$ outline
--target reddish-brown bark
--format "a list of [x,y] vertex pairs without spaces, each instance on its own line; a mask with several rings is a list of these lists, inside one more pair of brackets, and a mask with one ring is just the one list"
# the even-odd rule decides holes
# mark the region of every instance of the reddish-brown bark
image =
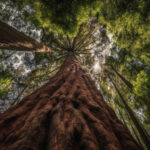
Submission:
[[82,68],[80,64],[74,56],[69,55],[60,70],[49,82],[42,87],[38,89],[30,95],[26,97],[17,105],[11,108],[4,113],[0,115],[0,150],[139,150],[143,149],[134,141],[128,130],[117,118],[114,112],[103,100],[102,96],[94,84],[91,78]]
[[18,31],[5,23],[0,21],[0,48],[3,49],[16,50],[23,51],[27,51],[44,52],[52,52],[52,50],[46,46],[27,36],[23,33]]

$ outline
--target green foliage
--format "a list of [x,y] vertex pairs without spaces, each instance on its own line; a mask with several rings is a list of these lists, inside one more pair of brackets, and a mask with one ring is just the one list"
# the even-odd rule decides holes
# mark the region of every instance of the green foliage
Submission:
[[150,33],[149,26],[150,28],[149,21],[150,17],[148,11],[150,4],[149,0],[112,0],[103,1],[93,0],[83,0],[85,1],[77,0],[69,0],[71,1],[65,0],[33,0],[35,1],[26,0],[22,1],[18,0],[9,0],[15,4],[13,5],[17,5],[21,8],[28,5],[32,11],[25,11],[24,14],[26,17],[27,21],[31,21],[38,27],[45,29],[46,32],[54,31],[54,32],[72,35],[75,35],[78,31],[80,25],[89,19],[89,17],[94,16],[98,17],[100,22],[107,25],[109,29],[113,34],[118,43],[121,47],[131,51],[133,55],[141,59],[146,62],[150,62],[149,47],[149,39]]
[[[125,49],[118,49],[115,45],[111,50],[111,56],[107,57],[105,65],[105,70],[106,68],[109,72],[109,73],[113,72],[115,73],[111,74],[112,78],[119,89],[124,98],[127,102],[131,109],[132,109],[136,112],[140,111],[139,112],[142,114],[142,118],[140,115],[139,119],[142,120],[143,125],[145,129],[149,130],[150,126],[149,125],[150,121],[149,96],[150,98],[149,92],[150,94],[150,82],[149,69],[149,65],[146,64],[139,59],[132,55],[131,52]],[[121,79],[113,70],[112,67],[118,72],[128,81],[133,85],[133,89],[129,89],[127,86]],[[104,92],[102,93],[107,96],[109,93],[110,95],[110,90],[107,89],[108,85],[108,80],[107,82],[106,78],[103,84],[99,83],[102,87],[100,88],[106,91]],[[116,96],[116,92],[112,92],[110,96],[109,95],[110,99],[115,96]],[[114,105],[118,104],[118,102],[114,100],[113,104],[110,105],[114,107]],[[125,110],[124,105],[121,109]]]
[[96,14],[96,7],[99,2],[98,0],[83,0],[85,1],[77,0],[69,0],[71,1],[65,0],[36,0],[32,1],[28,0],[21,1],[19,0],[12,0],[10,1],[14,3],[13,4],[19,6],[17,7],[22,8],[28,5],[29,6],[33,9],[32,13],[27,11],[24,12],[27,21],[31,21],[38,27],[45,29],[46,32],[54,31],[58,33],[66,33],[70,35],[76,34],[80,25],[81,24],[87,20],[91,14]]
[[2,50],[0,50],[0,59],[4,59],[2,58],[6,55],[4,55],[4,51]]
[[70,0],[72,1],[64,0],[61,1],[57,0],[53,0],[49,1],[45,0],[36,0],[35,2],[34,0],[33,6],[35,10],[35,14],[34,15],[42,26],[43,27],[48,29],[49,30],[58,31],[56,32],[62,33],[66,33],[72,34],[76,32],[77,32],[79,25],[83,23],[84,21],[88,19],[89,12],[93,10],[90,8],[94,7],[97,1],[97,0],[88,0],[83,1],[79,0]]
[[150,14],[148,13],[149,5],[150,7],[150,2],[147,0],[125,0],[127,1],[119,0],[120,1],[116,0],[113,1],[110,0],[103,2],[100,8],[99,13],[100,11],[99,17],[100,21],[106,24],[109,28],[120,46],[120,47],[125,48],[130,51],[131,51],[134,56],[138,57],[146,62],[150,61],[149,51],[150,52],[149,38],[150,34],[150,26],[149,22]]
[[47,52],[43,53],[35,53],[35,59],[36,63],[38,63],[43,59],[47,59],[51,61],[52,61],[52,55],[49,53],[45,53]]
[[10,70],[4,70],[0,72],[0,98],[5,94],[7,94],[9,90],[9,88],[11,84],[11,75],[9,71]]
[[123,1],[119,0],[121,1],[107,1],[107,6],[103,4],[101,7],[100,12],[101,12],[100,16],[100,20],[104,23],[106,23],[116,39],[118,43],[121,47],[131,51],[134,56],[138,57],[144,61],[148,63],[150,58],[149,55],[149,49],[150,51],[149,44],[149,34],[150,36],[149,24],[148,20],[149,20],[148,8],[149,4],[148,1],[139,1],[133,0],[129,2]]
[[135,94],[139,96],[139,97],[143,97],[148,100],[150,101],[150,75],[143,71],[139,71],[141,72],[138,74],[135,82],[133,82],[134,88],[134,90]]

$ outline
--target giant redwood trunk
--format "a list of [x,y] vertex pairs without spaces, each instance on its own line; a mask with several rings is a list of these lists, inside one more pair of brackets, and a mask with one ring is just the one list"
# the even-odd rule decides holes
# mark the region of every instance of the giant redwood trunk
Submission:
[[21,51],[27,51],[44,52],[52,52],[52,50],[46,46],[25,35],[24,33],[18,31],[12,27],[3,22],[0,21],[0,49],[18,50]]
[[128,130],[117,118],[114,112],[103,100],[102,96],[94,84],[90,76],[83,69],[80,64],[74,56],[68,56],[60,70],[49,82],[34,92],[30,95],[26,97],[17,105],[11,108],[4,113],[0,115],[0,150],[140,150],[142,149],[134,140]]

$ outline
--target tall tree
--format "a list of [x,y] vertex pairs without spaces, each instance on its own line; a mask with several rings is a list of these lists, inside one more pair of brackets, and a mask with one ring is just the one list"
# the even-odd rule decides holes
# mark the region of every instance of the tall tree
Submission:
[[[128,127],[130,126],[131,127],[132,135],[133,133],[137,141],[141,146],[142,144],[142,143],[139,136],[138,136],[137,132],[134,127],[132,123],[130,123],[130,124],[125,121],[126,120],[123,113],[120,109],[120,107],[118,107],[118,111],[120,118],[123,122],[124,125],[129,129]],[[127,113],[128,122],[131,120],[128,114]]]
[[[117,71],[113,66],[111,66],[112,70],[116,73],[118,77],[120,77],[122,81],[126,84],[129,89],[130,87],[131,92],[133,89],[133,84],[128,81],[125,77],[118,72]],[[145,104],[149,106],[150,106],[150,101],[145,99],[146,98],[141,97],[137,98],[139,99]],[[144,94],[147,95],[149,94]],[[136,94],[137,94],[137,93],[136,92]]]
[[[146,73],[143,71],[144,69],[141,71],[139,69],[138,72],[140,71],[140,72],[141,73],[137,73],[137,78],[136,80],[138,81],[134,81],[132,78],[132,82],[131,82],[118,71],[117,70],[116,68],[118,68],[118,67],[114,67],[118,65],[120,67],[119,65],[121,65],[119,61],[114,59],[113,57],[108,57],[107,59],[106,66],[109,70],[113,70],[117,76],[121,79],[130,90],[132,93],[136,95],[138,100],[142,102],[142,103],[148,107],[150,106],[149,95],[149,76],[147,74],[149,73]],[[134,67],[136,66],[132,66],[133,69],[135,69]],[[140,79],[143,78],[143,81]],[[125,63],[123,59],[122,61]],[[131,75],[130,75],[131,77],[133,76]],[[124,55],[123,56],[124,58]],[[131,73],[131,70],[130,71]],[[142,92],[143,91],[145,92]]]
[[129,88],[132,90],[133,89],[133,85],[123,76],[111,65],[112,70],[117,74],[117,76],[121,78],[122,80],[127,86]]
[[135,116],[134,112],[132,111],[126,102],[119,90],[114,82],[108,73],[106,73],[108,78],[109,78],[114,87],[118,94],[121,100],[124,105],[126,110],[129,114],[132,120],[138,131],[140,135],[143,140],[143,141],[147,147],[148,150],[150,146],[150,141],[147,135],[145,130],[143,129]]
[[16,50],[23,51],[27,51],[44,52],[52,52],[52,50],[43,44],[27,36],[23,33],[18,31],[12,27],[5,23],[0,21],[0,48],[3,49]]
[[[102,96],[96,88],[90,77],[82,67],[78,60],[74,57],[73,53],[79,55],[88,51],[87,47],[91,44],[91,36],[87,34],[83,37],[80,33],[79,40],[73,39],[66,36],[66,38],[62,37],[62,41],[59,42],[60,49],[56,49],[64,55],[69,54],[59,72],[45,85],[28,96],[19,104],[11,108],[0,116],[0,130],[2,131],[0,137],[0,149],[69,149],[124,149],[141,149],[134,140],[127,129],[116,117],[112,110],[103,100]],[[97,0],[91,1],[79,2],[78,0],[74,0],[70,3],[65,0],[61,2],[59,1],[53,1],[49,2],[44,0],[37,0],[33,2],[26,0],[28,6],[31,3],[35,11],[33,15],[29,19],[38,23],[49,31],[52,26],[56,30],[61,27],[70,34],[75,33],[79,27],[79,26],[91,12],[85,10],[90,10],[92,7],[97,11],[96,7],[90,4],[96,4]],[[11,0],[15,2],[20,2],[17,0]],[[69,10],[72,10],[71,14]],[[80,14],[83,14],[82,18]],[[66,45],[64,48],[64,42]]]
[[56,150],[60,149],[69,150],[73,149],[75,150],[79,149],[94,150],[104,149],[108,150],[112,149],[119,150],[123,149],[138,150],[142,149],[134,140],[130,134],[128,130],[117,118],[113,110],[104,102],[101,94],[97,89],[89,75],[82,67],[80,63],[71,52],[66,59],[59,72],[46,84],[42,87],[38,89],[30,95],[24,98],[21,103],[11,108],[4,113],[0,115],[0,150],[11,150],[18,149],[22,150],[29,149],[39,150],[48,149]]

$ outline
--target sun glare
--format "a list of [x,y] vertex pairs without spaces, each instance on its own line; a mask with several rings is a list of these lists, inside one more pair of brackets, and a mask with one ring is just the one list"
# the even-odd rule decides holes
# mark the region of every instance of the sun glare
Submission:
[[99,71],[100,73],[101,68],[100,70],[100,65],[98,61],[96,62],[95,63],[93,67],[94,72],[98,73]]

